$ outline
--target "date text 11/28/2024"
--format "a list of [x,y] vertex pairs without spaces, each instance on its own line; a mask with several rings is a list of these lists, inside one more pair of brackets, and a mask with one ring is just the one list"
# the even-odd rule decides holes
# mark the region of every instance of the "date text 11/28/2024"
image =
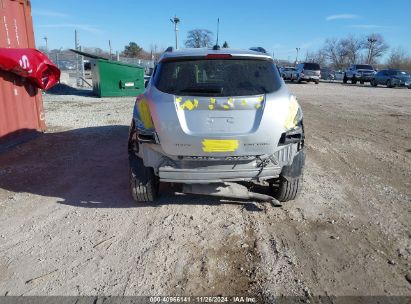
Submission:
[[249,297],[235,296],[231,297],[219,296],[213,296],[195,297],[173,296],[156,296],[154,297],[150,297],[150,303],[257,303],[255,297]]

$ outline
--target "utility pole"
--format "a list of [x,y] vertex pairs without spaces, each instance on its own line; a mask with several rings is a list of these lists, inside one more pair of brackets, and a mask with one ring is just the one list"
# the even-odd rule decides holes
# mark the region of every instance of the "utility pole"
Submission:
[[57,50],[56,55],[56,64],[58,68],[60,68],[59,57],[60,52],[61,54],[62,48],[61,46],[59,50]]
[[369,48],[367,62],[369,64],[371,64],[371,56],[373,51],[373,47],[374,45],[377,41],[377,39],[373,37],[370,37],[367,39],[369,43]]
[[298,54],[300,49],[298,46],[296,49],[296,57],[295,64],[299,63],[298,62]]
[[175,38],[175,48],[178,49],[178,25],[180,22],[180,20],[175,14],[174,18],[170,19],[170,21],[174,24]]
[[48,50],[48,39],[46,36],[42,38],[45,40],[45,48],[47,52]]
[[[84,57],[77,54],[76,55],[76,80],[77,86],[82,86],[84,85],[83,81],[84,77]],[[81,47],[79,44],[78,37],[78,33],[76,29],[75,32],[75,49],[79,51],[81,51]]]
[[[77,86],[80,86],[80,79],[79,62],[79,56],[80,55],[76,54],[76,82]],[[75,37],[75,50],[79,50],[79,46],[78,39],[77,30],[74,31]]]

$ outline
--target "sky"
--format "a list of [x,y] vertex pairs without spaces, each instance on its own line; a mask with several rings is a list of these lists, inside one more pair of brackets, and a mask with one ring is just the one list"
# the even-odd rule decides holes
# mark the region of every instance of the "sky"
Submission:
[[183,45],[189,30],[198,28],[211,30],[215,35],[217,26],[217,18],[220,18],[220,45],[226,40],[231,48],[248,48],[254,46],[262,46],[277,59],[295,59],[297,46],[300,50],[300,56],[304,56],[307,51],[315,51],[322,46],[326,38],[340,38],[352,34],[359,37],[371,33],[381,33],[392,48],[401,47],[411,54],[411,0],[403,0],[392,1],[386,0],[322,0],[312,1],[296,0],[292,1],[262,0],[249,1],[213,0],[202,1],[194,0],[187,1],[177,0],[136,1],[128,0],[115,1],[97,0],[70,0],[66,1],[46,0],[32,0],[32,11],[37,47],[45,46],[44,37],[47,37],[49,49],[74,48],[74,29],[78,30],[80,44],[84,47],[98,47],[108,51],[110,39],[113,51],[122,51],[131,40],[145,49],[150,51],[150,46],[156,44],[160,49],[175,45],[174,27],[170,20],[176,14],[181,20],[179,31],[179,44]]

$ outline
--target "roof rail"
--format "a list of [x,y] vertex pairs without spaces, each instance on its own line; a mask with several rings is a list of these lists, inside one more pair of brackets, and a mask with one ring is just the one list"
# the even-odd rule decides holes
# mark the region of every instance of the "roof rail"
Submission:
[[174,47],[170,46],[164,51],[167,52],[173,52],[173,48]]

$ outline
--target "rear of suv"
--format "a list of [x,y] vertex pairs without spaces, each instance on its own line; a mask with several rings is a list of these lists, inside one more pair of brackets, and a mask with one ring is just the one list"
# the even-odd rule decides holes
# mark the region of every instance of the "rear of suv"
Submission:
[[186,185],[203,185],[228,182],[263,183],[268,186],[273,195],[280,201],[293,200],[301,190],[303,169],[305,160],[303,114],[295,96],[290,94],[270,56],[253,51],[195,49],[191,50],[166,51],[162,56],[144,93],[136,98],[130,130],[128,146],[130,166],[130,187],[133,198],[140,202],[154,201],[158,195],[159,181]]
[[301,63],[297,65],[294,72],[293,71],[293,76],[291,80],[292,81],[296,80],[298,82],[305,81],[310,82],[308,81],[312,81],[318,84],[321,77],[320,65],[317,63],[305,62],[307,63]]

